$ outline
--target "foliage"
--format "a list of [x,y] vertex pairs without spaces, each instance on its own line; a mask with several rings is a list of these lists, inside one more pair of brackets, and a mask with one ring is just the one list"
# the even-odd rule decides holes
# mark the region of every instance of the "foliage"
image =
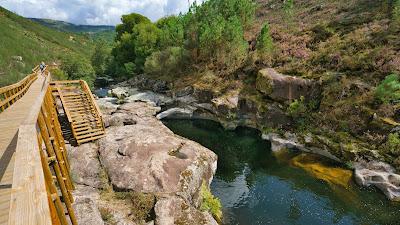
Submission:
[[274,46],[273,44],[273,40],[271,36],[270,31],[269,24],[267,23],[265,23],[262,28],[260,33],[257,39],[257,49],[260,51],[264,53],[267,53],[273,50]]
[[222,217],[222,213],[221,209],[222,207],[221,203],[219,199],[213,196],[206,184],[207,183],[203,181],[200,192],[201,204],[200,209],[202,210],[209,211],[216,219],[220,220]]
[[160,38],[159,45],[160,49],[164,49],[168,47],[175,46],[179,46],[177,47],[183,46],[184,42],[184,28],[182,20],[182,17],[173,16],[169,16],[169,17],[162,18],[156,22],[156,26],[160,29]]
[[388,136],[385,146],[386,150],[391,153],[397,156],[400,156],[400,137],[398,133],[390,133]]
[[392,17],[394,21],[400,23],[400,0],[394,0],[393,2]]
[[375,97],[379,100],[385,103],[387,103],[400,100],[400,76],[397,74],[391,74],[386,77],[378,86],[375,91]]
[[305,99],[302,95],[299,100],[297,99],[295,100],[289,105],[288,110],[289,115],[290,115],[295,118],[298,117],[304,117],[304,116],[307,111],[307,107],[305,103]]
[[51,69],[51,75],[53,80],[67,80],[68,78],[68,77],[64,71],[57,68],[53,68],[55,69]]
[[168,47],[167,49],[160,51],[153,52],[151,56],[147,57],[144,70],[146,73],[159,75],[164,74],[170,75],[172,73],[179,73],[188,60],[188,54],[186,50],[180,47]]
[[109,57],[110,52],[105,42],[103,41],[98,41],[95,47],[95,49],[93,54],[91,58],[91,64],[97,76],[104,76],[107,68]]
[[117,35],[116,36],[116,40],[121,40],[122,35],[126,33],[132,33],[133,28],[137,25],[141,23],[151,23],[151,21],[146,17],[136,13],[130,13],[132,14],[124,15],[121,17],[122,24],[117,25],[116,28]]
[[294,0],[284,0],[284,4],[283,7],[286,14],[286,15],[291,17],[293,13],[294,4]]
[[[145,68],[145,62],[147,61],[146,71],[153,73],[159,73],[162,66],[168,66],[167,71],[175,71],[178,66],[185,64],[189,56],[192,58],[193,62],[201,62],[212,63],[234,69],[237,68],[243,62],[246,55],[247,44],[244,38],[244,28],[250,25],[254,18],[255,12],[255,4],[250,0],[209,0],[200,5],[193,4],[187,14],[183,15],[166,17],[161,19],[155,23],[151,23],[150,20],[138,14],[133,14],[122,16],[122,23],[116,27],[117,32],[116,45],[112,51],[113,61],[109,64],[117,71],[121,72],[123,76],[132,76],[133,74],[142,73]],[[167,62],[160,62],[166,58]],[[135,70],[132,75],[132,68]]]
[[123,73],[116,75],[131,76],[134,74],[143,72],[144,64],[147,57],[151,55],[154,51],[158,50],[158,44],[160,35],[160,31],[155,24],[151,23],[149,19],[138,14],[133,13],[128,15],[122,16],[122,21],[123,23],[117,26],[117,35],[116,39],[117,41],[116,45],[113,49],[112,52],[114,62],[111,63],[113,67],[118,67],[113,71]]
[[90,87],[93,87],[93,85],[95,78],[95,73],[90,63],[87,59],[75,54],[69,54],[62,58],[62,61],[61,68],[70,80],[82,79],[86,81]]

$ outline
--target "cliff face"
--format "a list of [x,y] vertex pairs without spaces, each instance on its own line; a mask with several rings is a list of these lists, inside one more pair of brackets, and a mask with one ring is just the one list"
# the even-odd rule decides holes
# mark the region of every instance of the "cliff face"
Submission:
[[97,143],[88,143],[69,150],[72,174],[77,186],[75,206],[79,222],[83,224],[125,224],[140,224],[147,223],[160,225],[187,224],[217,224],[213,217],[208,212],[199,210],[203,200],[202,185],[209,186],[217,167],[217,157],[213,152],[194,142],[175,135],[154,116],[161,109],[150,104],[141,102],[135,102],[117,106],[110,103],[99,105],[103,110],[105,123],[107,127],[106,136]]

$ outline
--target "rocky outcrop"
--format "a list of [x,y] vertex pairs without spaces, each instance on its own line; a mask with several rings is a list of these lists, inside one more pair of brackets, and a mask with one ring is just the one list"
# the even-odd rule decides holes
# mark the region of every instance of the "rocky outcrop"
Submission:
[[272,99],[278,101],[286,101],[291,100],[298,99],[302,96],[307,99],[311,99],[319,93],[315,93],[320,89],[317,84],[311,80],[304,79],[297,77],[284,75],[277,72],[271,68],[267,68],[259,71],[257,76],[256,85],[257,90]]
[[172,108],[157,114],[156,118],[160,120],[163,119],[167,118],[168,119],[189,119],[193,117],[193,112],[197,109],[193,107],[187,107],[185,108]]
[[[77,218],[78,224],[87,225],[104,225],[104,222],[101,216],[97,202],[100,197],[98,192],[95,188],[81,185],[77,185],[75,190],[73,194],[74,200],[73,206],[76,218]],[[72,168],[73,172],[75,170]]]
[[97,143],[88,143],[86,144],[75,147],[70,146],[68,150],[68,156],[70,160],[71,171],[73,171],[73,175],[72,177],[74,182],[78,184],[85,185],[96,188],[102,188],[103,183],[100,179],[100,167],[101,169],[100,163],[98,159],[97,148]]
[[[132,125],[118,126],[112,126],[106,130],[106,137],[99,141],[100,160],[108,173],[112,185],[118,190],[130,190],[151,193],[174,193],[179,195],[189,202],[196,202],[197,199],[195,195],[203,180],[210,182],[216,169],[216,155],[209,150],[194,142],[175,135],[157,119],[154,116],[157,109],[147,103],[137,102],[122,105],[114,114],[124,114],[130,115],[137,124]],[[167,154],[171,149],[175,149],[180,153],[175,156]]]
[[151,91],[147,91],[143,92],[137,92],[133,94],[125,99],[125,102],[129,103],[136,102],[140,101],[145,102],[151,103],[157,106],[162,106],[170,104],[174,103],[173,102],[173,100],[171,98],[164,95],[155,93]]
[[129,88],[127,87],[118,87],[114,88],[109,91],[109,95],[112,95],[110,96],[115,97],[119,99],[122,99],[129,96],[130,95],[129,92]]
[[214,218],[208,213],[202,212],[192,206],[188,204],[180,198],[176,197],[171,197],[167,198],[163,198],[157,201],[155,208],[156,218],[155,223],[158,225],[163,225],[190,224],[199,224],[218,225]]
[[354,173],[357,184],[368,187],[369,186],[374,186],[379,189],[385,194],[388,199],[395,201],[400,201],[400,175],[395,173],[396,172],[394,168],[388,164],[382,162],[374,161],[369,162],[363,161],[359,161],[354,164],[355,169]]

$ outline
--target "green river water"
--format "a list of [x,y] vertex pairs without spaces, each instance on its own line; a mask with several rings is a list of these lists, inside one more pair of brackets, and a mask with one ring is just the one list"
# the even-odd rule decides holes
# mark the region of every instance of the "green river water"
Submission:
[[269,143],[261,139],[259,131],[248,128],[239,128],[234,131],[226,131],[218,123],[204,120],[164,120],[165,125],[177,134],[197,142],[215,152],[218,156],[218,168],[211,186],[212,193],[220,199],[223,206],[223,223],[227,225],[250,225],[263,224],[286,225],[301,225],[358,224],[362,225],[385,224],[395,225],[400,223],[400,205],[388,201],[383,194],[373,189],[360,188],[353,183],[351,176],[351,172],[332,162],[314,155],[308,155],[297,153],[291,153],[280,155],[276,155],[271,152]]

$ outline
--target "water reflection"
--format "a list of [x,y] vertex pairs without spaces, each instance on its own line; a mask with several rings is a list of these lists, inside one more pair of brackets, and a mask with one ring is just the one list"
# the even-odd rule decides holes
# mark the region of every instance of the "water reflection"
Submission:
[[217,174],[211,186],[213,193],[220,198],[224,208],[224,224],[238,224],[242,225],[263,224],[302,224],[306,225],[315,224],[358,224],[362,225],[377,224],[399,224],[400,212],[399,205],[387,201],[382,194],[373,190],[361,189],[351,181],[352,171],[345,170],[335,163],[314,155],[295,153],[290,153],[275,155],[271,152],[269,143],[261,139],[259,133],[254,129],[240,128],[235,131],[226,131],[216,123],[209,121],[169,120],[164,123],[176,133],[196,141],[214,151],[219,156]]

